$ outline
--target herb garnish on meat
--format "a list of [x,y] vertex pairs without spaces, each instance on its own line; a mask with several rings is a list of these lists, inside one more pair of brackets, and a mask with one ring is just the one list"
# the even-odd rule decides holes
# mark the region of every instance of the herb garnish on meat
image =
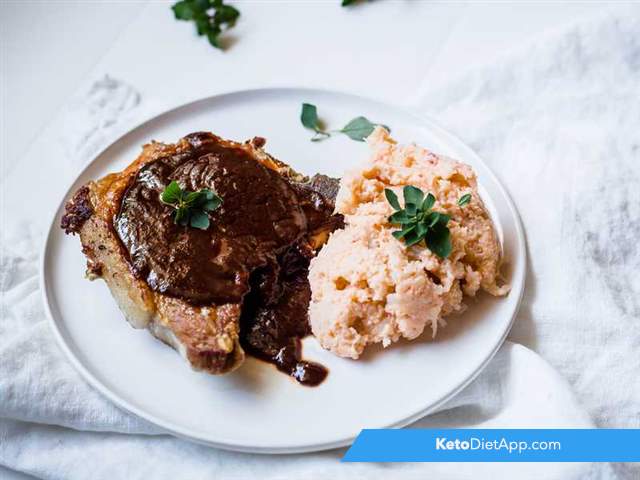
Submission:
[[166,204],[174,208],[172,215],[175,223],[184,226],[190,225],[191,227],[206,230],[209,228],[210,222],[208,213],[217,209],[222,203],[222,199],[214,192],[208,189],[202,189],[198,191],[193,191],[183,190],[174,179],[165,189],[161,194],[161,201]]

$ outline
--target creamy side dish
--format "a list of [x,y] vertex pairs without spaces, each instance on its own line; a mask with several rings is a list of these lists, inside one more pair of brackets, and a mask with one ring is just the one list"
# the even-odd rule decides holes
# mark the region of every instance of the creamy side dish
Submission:
[[[381,343],[386,347],[402,338],[415,339],[429,326],[434,337],[439,327],[445,325],[444,317],[465,310],[464,296],[475,296],[480,289],[498,297],[507,294],[509,287],[500,283],[501,249],[491,220],[478,194],[476,175],[470,166],[436,154],[416,145],[398,145],[384,128],[378,127],[367,139],[373,153],[366,164],[348,173],[342,178],[336,201],[336,213],[344,215],[345,228],[332,233],[327,243],[311,262],[309,277],[312,293],[309,313],[312,331],[323,347],[340,356],[357,359],[368,344]],[[385,197],[384,189],[391,189],[401,198],[403,186],[415,186],[436,196],[433,209],[451,216],[448,224],[452,249],[446,259],[436,255],[422,242],[409,247],[391,235],[398,228],[387,220],[394,210]],[[469,193],[472,199],[463,207],[458,204],[459,199]]]

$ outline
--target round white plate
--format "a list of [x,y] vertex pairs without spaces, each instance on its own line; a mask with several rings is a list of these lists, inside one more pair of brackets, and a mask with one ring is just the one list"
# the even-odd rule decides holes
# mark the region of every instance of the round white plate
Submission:
[[[432,411],[467,385],[491,359],[507,335],[521,299],[525,273],[525,250],[521,225],[512,201],[483,161],[464,144],[431,121],[387,105],[352,95],[325,91],[298,89],[260,89],[214,96],[171,110],[150,120],[124,135],[90,162],[70,188],[53,219],[43,253],[42,282],[44,300],[58,342],[87,381],[117,405],[178,436],[225,449],[269,453],[289,453],[328,449],[349,444],[362,428],[403,427]],[[367,145],[340,135],[322,142],[310,143],[311,133],[300,125],[299,117],[302,102],[317,104],[320,115],[331,128],[340,128],[359,114],[389,126],[399,142],[414,142],[472,165],[479,176],[482,196],[492,214],[504,246],[506,276],[513,289],[506,298],[496,299],[484,294],[472,301],[465,315],[449,319],[449,324],[433,342],[428,333],[415,342],[401,342],[383,351],[376,349],[357,361],[339,358],[323,350],[311,336],[304,341],[304,358],[325,364],[331,373],[320,387],[305,388],[267,364],[250,358],[238,371],[219,377],[193,371],[173,350],[151,337],[148,332],[135,330],[128,325],[102,281],[90,282],[84,279],[85,261],[77,238],[65,236],[58,226],[65,201],[81,184],[127,166],[139,153],[142,145],[153,139],[170,143],[193,131],[211,131],[223,137],[241,141],[257,135],[267,138],[266,150],[299,171],[309,174],[320,172],[337,177],[368,157]]]

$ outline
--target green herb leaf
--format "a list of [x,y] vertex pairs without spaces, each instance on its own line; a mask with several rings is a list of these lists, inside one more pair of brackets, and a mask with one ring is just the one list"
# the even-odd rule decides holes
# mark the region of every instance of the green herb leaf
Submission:
[[422,205],[422,209],[426,211],[432,208],[435,203],[435,197],[430,193],[429,193],[424,200],[423,204]]
[[218,37],[221,32],[222,31],[218,28],[213,27],[206,31],[207,38],[210,44],[211,45],[216,48],[221,49],[222,49],[222,47]]
[[347,135],[352,139],[358,141],[364,141],[373,131],[377,125],[371,122],[366,118],[362,116],[355,118],[348,123],[340,132],[341,132]]
[[190,192],[185,195],[183,200],[186,205],[189,206],[194,206],[199,200],[203,195],[200,190],[196,192]]
[[424,222],[420,222],[415,225],[415,227],[416,233],[422,238],[424,238],[428,232],[429,228]]
[[319,129],[319,121],[317,111],[317,107],[314,105],[306,103],[302,103],[302,108],[301,115],[300,119],[302,124],[307,128],[313,130],[317,132]]
[[180,1],[173,5],[172,8],[176,19],[181,20],[192,20],[194,17],[194,11],[189,1]]
[[207,230],[210,225],[210,221],[207,213],[201,210],[197,210],[191,213],[190,219],[190,223],[191,227],[198,228],[198,229]]
[[447,214],[442,213],[438,213],[438,218],[437,225],[442,225],[440,226],[446,227],[451,217]]
[[438,222],[441,214],[438,212],[431,211],[425,218],[425,224],[430,228],[436,225]]
[[385,196],[390,205],[396,210],[401,210],[401,207],[399,203],[397,195],[393,191],[389,189],[384,189]]
[[408,213],[403,210],[396,212],[389,217],[388,218],[389,222],[395,224],[407,224],[411,222],[413,220],[411,216],[407,214]]
[[427,247],[435,254],[442,258],[446,258],[451,253],[452,247],[450,237],[450,232],[447,225],[451,217],[448,214],[431,210],[436,200],[430,192],[425,196],[422,190],[414,186],[408,185],[403,188],[404,209],[402,209],[394,192],[389,189],[385,189],[385,198],[396,211],[387,218],[391,224],[402,225],[402,229],[392,232],[393,237],[399,240],[403,240],[406,246],[410,247],[419,243],[424,240]]
[[392,232],[392,234],[396,239],[400,239],[408,235],[415,230],[416,226],[415,224],[410,224],[412,225],[405,225],[405,227],[401,230],[396,231]]
[[162,193],[161,198],[162,202],[170,204],[176,203],[180,201],[182,196],[182,191],[178,183],[175,180],[170,183]]
[[196,31],[199,36],[206,35],[208,40],[211,45],[222,50],[222,46],[219,36],[226,30],[233,27],[240,15],[240,12],[232,6],[224,4],[224,0],[183,0],[176,3],[171,7],[177,20],[192,21],[196,24]]
[[217,195],[214,199],[208,200],[202,205],[202,209],[206,211],[213,211],[220,207],[222,203],[222,201]]
[[416,216],[418,212],[418,207],[416,204],[412,203],[407,203],[405,200],[405,207],[404,212],[405,210],[406,214],[412,217]]
[[178,208],[173,212],[174,222],[174,223],[185,226],[187,224],[189,215],[188,209],[184,208]]
[[217,8],[214,15],[214,21],[220,24],[226,24],[229,28],[235,25],[235,23],[240,16],[240,12],[235,8],[229,5],[225,5],[219,2],[221,4]]
[[206,230],[210,226],[210,221],[207,213],[216,210],[222,203],[222,199],[209,189],[202,189],[199,191],[192,191],[182,190],[177,181],[172,181],[161,194],[160,198],[162,202],[174,208],[172,215],[175,224],[185,226],[189,225],[195,228]]
[[450,239],[450,233],[449,229],[438,224],[438,227],[432,228],[429,235],[425,237],[425,240],[428,248],[437,255],[442,258],[446,258],[451,253],[452,247]]
[[416,230],[412,230],[412,231],[405,235],[404,239],[407,247],[410,247],[419,243],[424,239],[424,236],[419,234]]
[[423,201],[424,195],[422,191],[418,188],[414,186],[405,186],[403,189],[403,195],[405,203],[405,208],[407,204],[421,205]]
[[315,142],[323,140],[331,136],[330,133],[323,130],[317,112],[317,106],[303,102],[300,119],[303,126],[315,132],[315,136],[311,138],[311,141]]
[[194,16],[194,22],[196,26],[196,31],[199,36],[206,35],[210,32],[211,28],[209,18],[207,14],[203,12],[196,12]]
[[472,195],[468,193],[459,198],[458,203],[459,206],[463,206],[467,204],[471,201]]

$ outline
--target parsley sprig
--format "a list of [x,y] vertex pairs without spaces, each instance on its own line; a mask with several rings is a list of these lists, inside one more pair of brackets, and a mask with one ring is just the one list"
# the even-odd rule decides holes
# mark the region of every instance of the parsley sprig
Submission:
[[219,49],[224,48],[220,42],[219,37],[224,30],[232,29],[241,13],[232,6],[224,4],[224,0],[183,0],[173,4],[172,9],[177,20],[192,21],[195,23],[197,32],[200,36],[205,35],[211,45]]
[[[353,140],[363,142],[373,131],[378,124],[373,123],[363,116],[356,117],[345,125],[341,130],[326,130],[322,121],[319,119],[316,106],[308,103],[303,103],[300,119],[303,126],[315,132],[315,134],[310,140],[315,142],[323,140],[330,137],[335,133],[342,133],[347,135]],[[388,130],[390,129],[387,126],[381,125]]]
[[401,225],[401,230],[393,231],[392,235],[398,240],[403,239],[407,246],[412,246],[424,240],[427,247],[434,253],[442,258],[446,258],[450,253],[452,249],[449,230],[447,226],[450,219],[450,215],[432,210],[436,200],[433,194],[429,193],[425,196],[422,190],[414,186],[407,186],[403,187],[404,209],[400,206],[398,198],[392,190],[385,189],[385,197],[395,211],[388,219],[390,223]]
[[204,230],[208,230],[210,223],[208,213],[217,209],[222,203],[222,199],[214,192],[208,189],[202,189],[198,191],[193,191],[183,190],[176,181],[172,181],[161,194],[161,201],[166,204],[174,208],[172,215],[175,223],[184,226],[190,225],[192,227]]

